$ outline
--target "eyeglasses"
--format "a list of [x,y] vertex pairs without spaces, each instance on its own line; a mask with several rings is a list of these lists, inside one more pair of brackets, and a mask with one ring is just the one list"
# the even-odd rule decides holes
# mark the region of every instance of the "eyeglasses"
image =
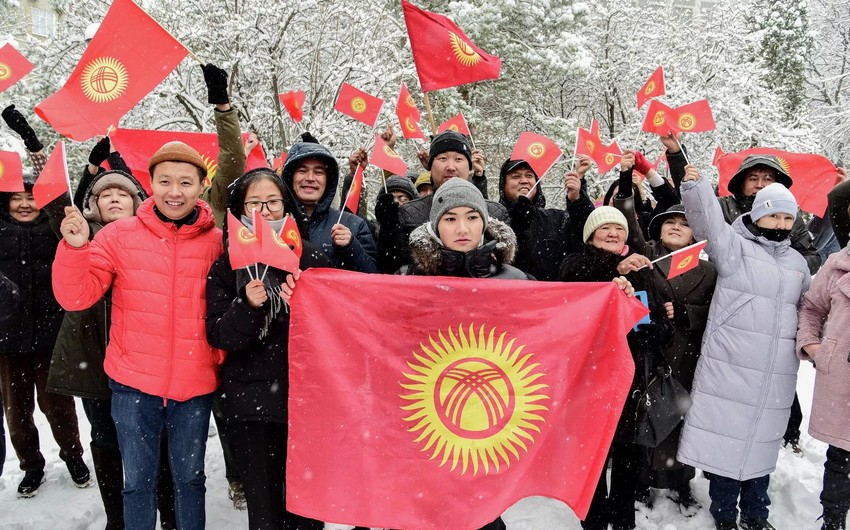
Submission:
[[269,212],[278,212],[283,210],[284,206],[284,201],[281,199],[273,199],[266,201],[249,201],[244,203],[244,205],[249,211],[253,210],[262,211],[263,206],[267,208]]

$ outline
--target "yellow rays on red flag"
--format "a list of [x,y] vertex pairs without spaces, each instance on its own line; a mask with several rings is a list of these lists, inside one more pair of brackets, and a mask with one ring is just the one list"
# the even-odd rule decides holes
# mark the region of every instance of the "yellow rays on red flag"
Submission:
[[260,262],[261,256],[261,247],[258,239],[251,230],[244,225],[228,210],[227,217],[228,245],[229,260],[233,270],[251,266]]
[[291,215],[287,215],[280,232],[280,236],[291,248],[296,255],[300,258],[303,252],[303,243],[295,220]]
[[28,74],[34,68],[33,64],[14,47],[8,43],[0,48],[0,92],[4,91],[12,86]]
[[142,9],[131,0],[114,0],[99,28],[64,86],[35,107],[35,111],[59,133],[76,141],[85,141],[98,134],[104,134],[111,125],[115,124],[174,69],[189,52]]
[[647,101],[653,98],[661,96],[665,94],[665,83],[663,67],[659,66],[641,88],[637,94],[637,106],[639,111]]
[[707,100],[701,100],[675,108],[670,107],[654,99],[650,103],[642,127],[643,131],[664,136],[668,135],[672,132],[703,132],[714,130],[716,126],[710,106]]
[[475,45],[455,23],[446,16],[420,9],[405,0],[401,0],[415,65],[423,92],[428,92],[483,80],[499,78],[502,61],[497,57],[487,53]]
[[394,175],[404,176],[407,172],[408,166],[400,156],[393,150],[389,146],[379,135],[375,135],[375,144],[370,158],[369,163],[387,171]]
[[602,152],[596,157],[597,169],[600,174],[606,173],[617,165],[620,161],[622,157],[622,151],[616,141],[613,141],[612,143],[602,148]]
[[71,197],[73,194],[70,185],[70,181],[67,168],[66,155],[64,141],[59,140],[53,150],[49,158],[37,179],[33,187],[33,195],[36,205],[39,209],[43,208],[55,199],[67,192]]
[[266,265],[283,271],[292,272],[298,270],[299,262],[299,258],[282,238],[260,214],[258,210],[254,210],[254,232],[259,241],[261,255],[260,262]]
[[551,168],[561,155],[562,151],[554,141],[542,135],[530,132],[523,132],[518,139],[510,157],[513,160],[522,160],[526,161],[535,173],[538,178],[542,178],[547,171]]
[[702,249],[707,245],[707,241],[702,241],[676,251],[669,255],[671,260],[669,272],[667,278],[668,280],[685,273],[693,269],[699,265],[699,256]]
[[362,91],[351,85],[346,83],[342,83],[334,109],[350,117],[374,128],[384,102],[379,98]]
[[22,162],[19,154],[15,152],[5,151],[0,151],[0,191],[5,192],[23,192],[25,189],[23,181],[23,171]]

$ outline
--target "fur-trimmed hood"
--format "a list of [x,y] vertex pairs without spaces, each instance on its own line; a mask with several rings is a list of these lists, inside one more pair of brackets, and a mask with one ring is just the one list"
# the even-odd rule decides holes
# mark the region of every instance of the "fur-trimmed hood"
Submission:
[[466,275],[476,277],[488,277],[496,275],[513,261],[516,251],[516,237],[512,229],[505,223],[491,217],[484,233],[484,244],[466,254],[448,249],[429,231],[427,222],[415,229],[410,236],[410,249],[414,272],[425,275]]

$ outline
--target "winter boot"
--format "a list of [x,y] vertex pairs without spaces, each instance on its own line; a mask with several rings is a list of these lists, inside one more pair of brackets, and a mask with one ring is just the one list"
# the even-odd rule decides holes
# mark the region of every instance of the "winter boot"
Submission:
[[738,530],[738,527],[736,521],[715,521],[715,530]]
[[766,518],[752,519],[741,517],[740,524],[740,528],[743,530],[776,530],[768,521]]
[[846,530],[846,525],[847,513],[845,512],[840,513],[834,512],[825,512],[823,515],[823,523],[822,530]]
[[90,471],[81,457],[75,457],[66,461],[66,465],[70,475],[76,487],[81,488],[86,488],[92,483],[91,478]]
[[39,487],[44,481],[44,470],[31,470],[25,472],[25,475],[19,484],[17,492],[19,498],[29,498],[36,495]]
[[90,447],[95,473],[107,520],[105,530],[124,530],[123,509],[123,466],[120,451],[116,449],[103,449],[91,444]]
[[688,518],[695,516],[702,508],[702,505],[693,497],[689,482],[672,491],[671,495],[669,495],[669,498],[674,501],[677,505],[681,514]]

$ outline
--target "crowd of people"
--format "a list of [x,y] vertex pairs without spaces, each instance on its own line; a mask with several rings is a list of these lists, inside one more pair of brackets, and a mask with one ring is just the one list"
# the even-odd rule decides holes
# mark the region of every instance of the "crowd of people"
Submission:
[[[0,394],[12,445],[24,474],[17,491],[20,498],[36,495],[46,476],[33,414],[36,401],[48,421],[74,485],[86,488],[93,479],[84,459],[73,397],[79,397],[91,428],[90,453],[109,529],[154,529],[158,514],[163,529],[204,529],[205,455],[210,416],[217,424],[234,506],[246,506],[250,529],[322,529],[324,523],[287,512],[284,502],[288,387],[289,304],[302,270],[324,266],[370,273],[550,281],[615,282],[626,297],[645,290],[651,319],[627,336],[636,370],[608,455],[611,471],[602,471],[583,529],[634,530],[636,505],[652,506],[655,496],[668,495],[687,518],[703,509],[690,488],[698,468],[709,481],[710,512],[718,529],[770,530],[768,485],[782,445],[798,453],[802,412],[795,392],[799,360],[815,362],[817,372],[809,434],[828,444],[822,491],[823,530],[845,529],[850,497],[850,338],[841,332],[850,322],[850,253],[816,246],[790,189],[794,180],[773,155],[747,156],[728,185],[732,196],[718,198],[707,176],[689,163],[678,136],[662,137],[670,176],[659,175],[639,151],[625,151],[618,176],[597,208],[586,190],[590,160],[582,157],[564,177],[565,208],[549,208],[532,165],[524,160],[505,160],[498,175],[498,200],[489,201],[483,156],[464,135],[449,130],[435,136],[419,156],[424,172],[386,176],[374,205],[374,217],[333,208],[341,180],[343,198],[358,165],[366,166],[366,150],[352,152],[343,176],[336,156],[307,132],[291,148],[279,173],[264,167],[245,172],[246,158],[257,138],[243,145],[237,111],[229,102],[226,73],[210,63],[202,68],[221,146],[217,176],[206,186],[207,166],[198,151],[178,141],[165,144],[149,160],[150,197],[105,136],[93,147],[76,190],[38,210],[33,201],[32,183],[46,163],[47,153],[22,112],[11,105],[1,113],[5,122],[24,142],[33,168],[23,191],[0,195]],[[304,239],[298,271],[270,269],[263,277],[230,266],[227,213],[253,231],[256,212],[277,231],[291,215]],[[638,443],[636,413],[651,372],[673,376],[691,394],[692,404],[683,421],[654,448]],[[844,182],[830,193],[828,223],[843,246],[850,237],[850,183]],[[669,278],[670,260],[659,259],[702,240],[708,258],[683,275]],[[499,518],[483,528],[505,529]],[[390,128],[382,135],[392,144],[395,136]]]

